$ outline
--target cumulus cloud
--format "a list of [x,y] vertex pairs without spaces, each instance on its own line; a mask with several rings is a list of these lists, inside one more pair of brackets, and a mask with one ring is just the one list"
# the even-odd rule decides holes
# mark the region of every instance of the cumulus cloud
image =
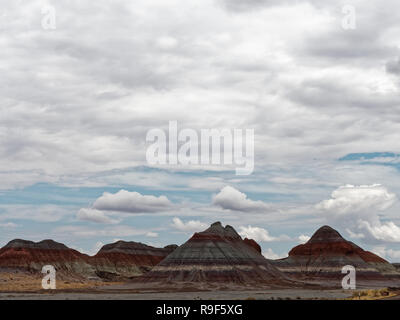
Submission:
[[166,196],[160,196],[158,197],[150,195],[142,195],[137,192],[130,192],[125,190],[121,190],[114,194],[106,192],[94,202],[93,207],[94,209],[106,211],[113,211],[131,213],[151,213],[164,211],[171,210],[174,206]]
[[[349,1],[291,0],[207,0],[194,4],[189,1],[177,0],[170,7],[162,0],[129,2],[120,0],[88,2],[60,0],[53,3],[57,13],[57,29],[49,33],[40,26],[42,1],[33,0],[23,4],[15,0],[2,3],[2,41],[8,49],[0,52],[4,77],[0,79],[0,190],[24,187],[40,182],[79,186],[140,185],[161,190],[219,190],[221,185],[234,184],[252,191],[284,194],[291,201],[318,202],[327,189],[349,180],[368,185],[378,180],[396,193],[400,188],[396,167],[343,165],[331,161],[352,152],[397,151],[400,126],[398,111],[400,100],[398,79],[389,75],[398,73],[398,40],[396,36],[400,12],[398,0],[351,1],[357,7],[357,30],[343,30],[341,5]],[[222,181],[204,181],[205,171],[190,182],[180,174],[147,171],[132,173],[129,168],[145,165],[145,136],[149,129],[164,128],[171,117],[184,127],[195,129],[208,128],[254,128],[257,170],[251,180],[238,182],[228,176]],[[325,218],[351,225],[351,232],[380,236],[377,228],[392,220],[380,217],[384,212],[375,204],[356,213],[348,212],[336,197],[320,206]],[[73,208],[8,205],[0,214],[1,222],[16,219],[55,223],[76,214],[81,202]],[[269,204],[248,199],[242,192],[225,192],[217,198],[216,205],[239,215],[243,211],[266,212]],[[155,212],[164,211],[165,206],[118,204],[112,201],[103,208],[133,211]],[[292,180],[285,184],[269,180],[275,175],[285,175],[303,180],[311,176],[316,183],[308,186]],[[37,199],[8,197],[8,202],[26,203]],[[364,206],[353,197],[347,207],[355,209]],[[360,220],[369,222],[371,229],[358,230]],[[112,210],[93,207],[107,216],[113,214]],[[231,11],[221,10],[221,2]],[[270,216],[257,219],[278,219]],[[187,112],[188,106],[197,112]],[[341,215],[332,212],[336,207]]]
[[379,184],[362,185],[361,186],[347,185],[340,187],[331,193],[331,199],[324,200],[316,205],[316,209],[320,211],[325,219],[335,224],[345,226],[347,232],[352,238],[367,239],[372,239],[380,241],[396,242],[400,242],[400,229],[394,222],[390,221],[382,222],[380,217],[381,213],[391,207],[397,200],[397,196],[393,193],[389,192],[387,188]]
[[298,238],[298,242],[301,244],[303,244],[309,241],[311,237],[307,235],[302,234],[302,236],[301,234]]
[[347,228],[346,227],[346,232],[347,232],[350,238],[355,239],[361,239],[365,238],[365,235],[362,233],[356,233]]
[[375,184],[373,185],[363,185],[359,186],[349,185],[342,186],[332,192],[331,199],[325,200],[316,205],[316,209],[321,209],[335,214],[342,215],[350,213],[355,213],[365,211],[371,211],[373,210],[382,211],[390,207],[397,199],[396,195],[390,192],[383,186],[379,184]]
[[399,227],[395,224],[393,222],[381,223],[375,225],[371,225],[368,221],[361,221],[360,224],[360,228],[365,228],[374,238],[382,241],[393,242],[400,242],[400,227]]
[[79,220],[88,221],[99,223],[111,224],[118,223],[119,221],[115,219],[113,219],[107,216],[105,212],[96,209],[90,208],[81,208],[77,214],[77,217]]
[[173,221],[173,222],[171,226],[177,230],[184,232],[196,232],[203,231],[207,228],[207,224],[204,223],[196,220],[192,220],[185,222],[184,222],[180,219],[174,216]]
[[[127,213],[154,213],[166,211],[172,209],[174,207],[167,197],[163,196],[142,195],[137,192],[130,192],[125,190],[121,190],[114,194],[106,192],[94,202],[93,206],[89,208],[81,208],[78,212],[76,216],[78,220],[107,224],[117,224],[121,222],[121,219],[113,219],[108,215],[120,216]],[[149,232],[148,237],[155,237],[159,234]]]
[[262,242],[281,241],[290,240],[290,237],[283,235],[276,237],[271,236],[267,230],[263,228],[257,227],[253,227],[249,225],[250,226],[240,226],[239,228],[239,232],[238,232],[243,238],[247,238],[252,239],[258,242]]
[[241,226],[239,229],[239,233],[242,237],[246,237],[250,239],[252,239],[256,241],[262,241],[267,242],[274,241],[277,239],[274,237],[270,236],[267,230],[262,228],[257,227],[247,226],[248,227]]
[[273,260],[284,258],[288,255],[284,254],[277,254],[270,248],[266,249],[268,250],[262,252],[262,254],[265,258]]
[[97,254],[100,249],[104,246],[104,243],[100,241],[97,241],[93,247],[89,250],[86,251],[81,249],[75,249],[81,252],[85,253],[89,255],[93,255]]
[[270,205],[262,201],[255,201],[247,198],[247,195],[234,188],[230,186],[226,186],[222,188],[218,194],[214,196],[213,200],[213,204],[220,207],[224,209],[236,211],[248,211],[252,212],[257,211],[264,211],[270,208]]
[[387,247],[383,246],[374,246],[371,251],[381,257],[387,259],[392,262],[400,262],[400,250],[398,250],[388,249]]

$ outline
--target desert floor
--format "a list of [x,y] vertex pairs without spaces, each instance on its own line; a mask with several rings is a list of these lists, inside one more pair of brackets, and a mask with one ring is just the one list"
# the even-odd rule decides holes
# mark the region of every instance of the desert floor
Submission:
[[[325,300],[350,299],[355,291],[349,290],[341,290],[337,289],[329,290],[290,289],[255,290],[237,291],[208,291],[186,292],[109,292],[106,290],[89,290],[85,292],[81,291],[66,291],[62,290],[33,293],[10,292],[6,293],[0,293],[0,300],[101,300]],[[378,297],[380,298],[400,300],[400,291],[388,297]]]
[[254,291],[227,291],[195,292],[177,292],[173,293],[169,292],[161,293],[154,292],[132,293],[109,293],[105,291],[99,292],[57,292],[35,293],[0,293],[0,299],[31,299],[48,300],[83,299],[108,300],[112,299],[123,300],[210,300],[250,300],[293,299],[345,299],[352,295],[351,292],[340,290],[300,290],[286,289],[284,290]]
[[[357,290],[349,290],[337,289],[332,286],[325,287],[326,282],[286,289],[286,288],[276,289],[248,287],[250,288],[226,286],[222,290],[220,286],[209,285],[202,287],[194,287],[190,284],[178,288],[169,286],[162,288],[153,284],[146,288],[133,282],[121,283],[71,280],[57,279],[57,290],[41,290],[41,276],[21,273],[14,273],[0,272],[0,300],[14,300],[18,299],[31,300],[323,300],[348,299],[352,297],[356,299],[400,299],[400,281],[370,282],[366,284],[357,283]],[[383,289],[393,287],[396,289]]]

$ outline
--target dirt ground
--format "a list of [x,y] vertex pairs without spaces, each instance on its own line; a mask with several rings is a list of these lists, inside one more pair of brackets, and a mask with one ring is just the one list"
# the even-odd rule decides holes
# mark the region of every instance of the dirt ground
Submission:
[[[394,282],[384,283],[359,283],[356,290],[345,290],[326,287],[322,288],[321,283],[295,288],[239,288],[226,286],[222,288],[216,286],[186,287],[175,288],[172,286],[167,289],[152,286],[144,288],[134,283],[118,283],[95,281],[65,280],[57,279],[57,290],[42,290],[41,285],[41,276],[22,273],[12,273],[0,272],[0,300],[16,300],[20,299],[27,300],[315,300],[357,299],[360,295],[361,299],[372,298],[381,298],[400,299],[400,282],[397,291],[393,289],[387,297],[377,296],[374,292],[391,286]],[[364,292],[362,296],[359,292]]]
[[[19,272],[19,273],[0,272],[0,298],[2,293],[13,292],[36,292],[41,291],[42,287],[42,275],[36,275]],[[90,281],[86,280],[84,281],[77,279],[68,280],[58,279],[57,282],[57,289],[65,290],[66,289],[80,289],[102,287],[115,285],[119,285],[119,283],[106,282],[98,281]]]
[[49,300],[115,300],[272,300],[276,299],[281,300],[304,299],[308,300],[313,299],[345,299],[351,296],[351,292],[340,290],[297,290],[287,289],[285,290],[255,291],[232,291],[186,292],[177,292],[173,293],[169,292],[159,293],[155,292],[119,293],[102,291],[96,292],[57,292],[35,293],[0,293],[0,299]]

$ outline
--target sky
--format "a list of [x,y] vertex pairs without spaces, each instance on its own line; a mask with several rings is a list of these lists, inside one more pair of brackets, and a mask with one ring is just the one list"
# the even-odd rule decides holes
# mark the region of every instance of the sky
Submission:
[[[216,221],[232,225],[241,235],[257,240],[268,258],[283,258],[293,246],[303,243],[322,225],[333,226],[347,239],[393,262],[400,262],[400,138],[400,13],[398,0],[366,1],[266,0],[150,0],[82,1],[72,0],[42,1],[0,1],[0,246],[17,237],[36,241],[50,238],[92,255],[103,245],[120,239],[160,246],[183,243],[195,232],[203,230]],[[232,165],[150,164],[145,157],[148,149],[147,133],[153,129],[167,130],[170,122],[175,121],[180,129],[254,129],[254,171],[249,175],[237,175]]]

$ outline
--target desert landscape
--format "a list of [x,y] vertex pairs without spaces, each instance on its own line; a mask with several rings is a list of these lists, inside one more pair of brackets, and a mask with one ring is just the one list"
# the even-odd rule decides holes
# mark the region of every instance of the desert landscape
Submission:
[[[301,314],[298,308],[281,307],[277,300],[318,300],[336,300],[335,306],[320,313],[302,301],[306,316],[325,317],[337,310],[338,318],[348,313],[336,306],[346,300],[400,300],[400,9],[400,0],[102,0],[90,1],[52,0],[2,1],[0,12],[0,178],[0,303],[10,306],[13,315],[24,308],[31,318],[31,307],[19,308],[24,303],[38,306],[40,316],[72,312],[71,317],[84,316],[73,308],[58,308],[53,314],[34,300],[86,300],[148,300],[124,303],[130,316],[140,309],[150,315],[144,319],[161,319],[155,309],[167,299],[169,305],[223,305],[221,299],[244,305],[242,319],[259,319],[249,313],[272,314],[267,305],[278,304],[279,318],[289,311]],[[88,313],[108,311],[112,319],[121,308],[99,303],[85,308]],[[208,315],[220,316],[215,308]],[[15,303],[9,300],[31,300]]]
[[[267,259],[262,255],[260,247],[255,240],[241,237],[230,225],[224,226],[219,222],[215,222],[203,232],[197,232],[186,242],[180,246],[174,245],[158,248],[135,242],[126,242],[121,240],[111,244],[104,245],[97,254],[90,256],[51,240],[45,240],[38,242],[16,239],[11,241],[0,250],[0,299],[97,299],[146,300],[150,299],[177,300],[216,300],[220,299],[247,300],[268,300],[369,299],[400,299],[400,277],[399,264],[392,264],[373,253],[364,250],[355,244],[346,240],[335,230],[327,226],[320,227],[307,242],[293,248],[286,258],[274,260]],[[44,265],[52,265],[56,270],[57,289],[53,290],[44,290],[41,285],[43,276],[41,272]],[[342,289],[342,268],[347,265],[353,266],[356,271],[356,288],[351,290]]]

